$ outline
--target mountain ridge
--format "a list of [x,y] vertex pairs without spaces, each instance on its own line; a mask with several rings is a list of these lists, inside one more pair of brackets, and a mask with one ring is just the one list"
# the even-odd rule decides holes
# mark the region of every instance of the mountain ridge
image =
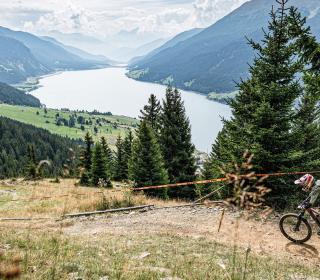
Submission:
[[[245,79],[249,77],[248,65],[253,61],[254,53],[246,41],[245,36],[249,37],[256,41],[260,41],[263,35],[262,28],[266,26],[269,19],[269,13],[274,2],[269,0],[253,0],[245,3],[237,9],[207,28],[195,35],[181,42],[170,48],[167,48],[130,66],[128,76],[142,81],[153,82],[164,84],[170,83],[182,89],[195,91],[207,94],[213,92],[233,92],[236,88],[236,82],[239,82],[241,78]],[[315,8],[320,7],[320,1],[312,0],[291,0],[290,5],[298,6],[304,15],[308,16]],[[308,21],[312,28],[312,30],[319,39],[320,35],[320,9]]]
[[26,80],[30,77],[44,75],[58,71],[65,70],[77,70],[94,69],[103,66],[108,66],[108,64],[95,61],[89,61],[68,51],[61,46],[40,38],[30,33],[20,31],[16,31],[0,26],[0,45],[1,50],[0,55],[0,82],[14,84],[22,82]]

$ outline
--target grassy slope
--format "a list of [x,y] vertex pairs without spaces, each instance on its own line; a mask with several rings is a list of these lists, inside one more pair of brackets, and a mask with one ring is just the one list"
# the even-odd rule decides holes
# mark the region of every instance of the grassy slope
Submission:
[[[148,232],[135,235],[129,234],[98,234],[88,235],[84,234],[70,235],[67,230],[75,223],[83,223],[81,219],[76,220],[27,222],[0,222],[0,276],[2,270],[10,269],[11,260],[20,260],[20,267],[22,271],[22,279],[124,279],[128,280],[139,279],[173,279],[196,280],[213,279],[222,280],[259,279],[263,280],[304,279],[319,279],[320,274],[317,265],[300,262],[294,258],[290,260],[282,257],[276,258],[247,251],[243,248],[223,245],[208,238],[189,236],[178,229],[175,231],[168,229],[167,233]],[[12,182],[0,183],[0,201],[7,201],[0,204],[1,217],[56,217],[66,212],[73,212],[89,210],[95,210],[99,205],[99,195],[97,189],[76,187],[73,180],[65,180],[58,184],[51,183],[47,181],[39,182]],[[107,201],[128,202],[127,194],[118,190],[104,190]],[[139,195],[128,199],[134,204],[169,204],[177,202],[156,201]],[[70,196],[43,200],[37,200],[29,202],[10,202],[11,199],[24,199],[37,198],[49,195],[57,196],[66,194]],[[76,194],[87,194],[83,199]],[[110,219],[106,215],[103,219]]]
[[[105,136],[110,144],[114,145],[116,139],[119,134],[123,136],[125,135],[129,128],[132,128],[139,122],[132,118],[121,116],[113,116],[91,115],[84,113],[77,113],[77,116],[82,116],[86,119],[92,118],[93,125],[85,125],[85,131],[82,131],[79,124],[77,122],[76,127],[72,128],[64,126],[57,126],[55,123],[55,116],[58,112],[61,117],[68,119],[73,112],[71,111],[64,111],[51,109],[47,109],[47,114],[45,114],[43,109],[20,106],[15,106],[4,104],[0,104],[0,115],[25,123],[49,130],[50,132],[75,139],[83,138],[87,130],[97,139],[98,137]],[[100,118],[111,122],[109,123],[105,122],[100,126],[96,125],[99,130],[97,135],[94,134],[95,121]],[[113,128],[115,123],[118,128]],[[38,111],[40,115],[36,115]]]

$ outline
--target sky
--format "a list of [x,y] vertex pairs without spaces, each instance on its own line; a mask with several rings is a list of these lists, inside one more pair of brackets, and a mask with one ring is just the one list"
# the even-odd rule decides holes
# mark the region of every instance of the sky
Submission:
[[230,12],[235,9],[248,0],[0,0],[0,25],[15,29],[31,32],[38,34],[45,34],[54,30],[58,30],[67,33],[80,33],[101,38],[116,34],[122,31],[130,31],[135,29],[140,33],[155,33],[165,37],[172,36],[180,32],[197,27],[207,27]]

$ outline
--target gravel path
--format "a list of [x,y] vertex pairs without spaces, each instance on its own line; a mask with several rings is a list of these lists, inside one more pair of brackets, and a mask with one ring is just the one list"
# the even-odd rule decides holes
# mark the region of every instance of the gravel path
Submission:
[[229,246],[236,244],[245,248],[250,246],[253,251],[258,254],[262,254],[288,257],[297,260],[312,262],[320,266],[320,240],[315,233],[312,239],[305,245],[298,245],[291,243],[283,237],[278,227],[278,223],[279,217],[275,217],[272,221],[264,222],[253,218],[249,219],[240,217],[238,213],[226,211],[222,221],[221,229],[218,233],[220,219],[221,221],[222,208],[216,207],[204,207],[186,208],[172,208],[143,211],[130,212],[119,214],[114,214],[85,218],[80,218],[74,219],[72,224],[64,229],[66,234],[73,235],[80,235],[112,234],[116,235],[149,234],[171,234],[183,236],[187,236],[191,238],[207,238]]

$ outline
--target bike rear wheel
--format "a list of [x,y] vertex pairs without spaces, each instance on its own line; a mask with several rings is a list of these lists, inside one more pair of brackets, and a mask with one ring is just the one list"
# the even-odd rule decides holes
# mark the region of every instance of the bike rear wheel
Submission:
[[279,226],[282,233],[286,238],[293,242],[298,243],[304,243],[308,241],[311,237],[312,235],[312,230],[310,225],[307,220],[303,218],[296,214],[285,214],[280,220]]

